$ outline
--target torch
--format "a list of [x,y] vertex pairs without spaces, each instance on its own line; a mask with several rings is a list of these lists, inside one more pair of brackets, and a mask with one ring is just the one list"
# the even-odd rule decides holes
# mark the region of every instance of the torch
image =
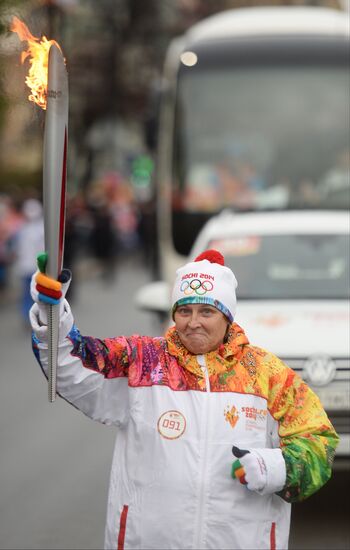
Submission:
[[[68,78],[63,56],[59,48],[54,43],[49,49],[47,96],[47,105],[45,119],[43,158],[43,196],[44,218],[45,249],[48,254],[46,273],[51,277],[57,279],[62,270],[64,246],[65,211],[66,177],[67,141],[68,123]],[[56,394],[56,381],[58,342],[59,316],[59,305],[47,305],[48,311],[48,381],[49,401],[54,402]]]
[[[32,93],[28,98],[46,110],[44,132],[43,159],[43,196],[44,218],[45,250],[48,255],[46,270],[48,276],[57,279],[62,270],[64,247],[65,212],[67,146],[68,134],[68,79],[65,61],[59,46],[54,40],[47,40],[45,36],[40,40],[32,35],[24,24],[14,16],[10,30],[18,33],[20,39],[28,41],[29,49],[22,54],[22,62],[29,56],[30,68],[26,83],[30,88]],[[59,305],[47,305],[48,312],[48,394],[50,403],[55,400],[59,327]]]

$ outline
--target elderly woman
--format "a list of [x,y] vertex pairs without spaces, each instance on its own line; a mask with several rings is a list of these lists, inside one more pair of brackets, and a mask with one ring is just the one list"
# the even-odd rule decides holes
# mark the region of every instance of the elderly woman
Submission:
[[75,325],[69,305],[63,298],[69,282],[57,290],[57,282],[40,273],[36,274],[38,293],[33,282],[33,296],[36,302],[31,311],[34,351],[45,372],[47,366],[46,323],[44,301],[61,300],[58,381],[59,394],[91,418],[118,428],[111,474],[105,537],[105,549],[279,549],[288,547],[291,502],[303,500],[315,492],[331,477],[331,467],[338,438],[317,397],[298,375],[271,353],[250,344],[243,330],[234,321],[236,306],[236,278],[217,251],[207,251],[177,271],[173,292],[173,318],[175,323],[163,337],[125,336],[103,339],[82,336]]

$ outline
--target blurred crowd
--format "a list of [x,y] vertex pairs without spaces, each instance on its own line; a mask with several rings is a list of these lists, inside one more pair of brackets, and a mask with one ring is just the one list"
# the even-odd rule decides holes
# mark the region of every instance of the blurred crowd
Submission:
[[[116,276],[119,262],[129,255],[136,253],[141,255],[143,260],[150,259],[150,254],[154,249],[154,228],[152,212],[147,201],[140,201],[136,195],[132,183],[119,174],[114,172],[105,174],[101,177],[91,182],[86,190],[67,195],[66,211],[64,267],[74,270],[79,260],[90,259],[95,260],[96,272],[104,280],[112,280]],[[28,313],[32,303],[30,295],[30,281],[32,273],[36,270],[36,255],[45,249],[44,240],[44,219],[43,206],[39,197],[34,193],[29,197],[27,191],[22,198],[14,200],[9,194],[0,194],[0,298],[5,296],[15,288],[23,323],[27,323]],[[70,287],[70,300],[74,299],[74,285]]]

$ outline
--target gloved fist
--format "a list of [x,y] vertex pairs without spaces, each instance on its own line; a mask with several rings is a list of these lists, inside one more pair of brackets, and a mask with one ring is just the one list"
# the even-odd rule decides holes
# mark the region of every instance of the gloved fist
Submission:
[[249,490],[261,492],[265,488],[267,481],[267,470],[265,462],[261,455],[254,450],[242,450],[237,447],[233,446],[232,451],[233,455],[238,459],[232,463],[231,475],[234,479],[238,479],[242,484],[246,485]]
[[43,324],[47,324],[47,309],[44,305],[49,304],[53,305],[60,304],[60,316],[63,312],[64,308],[64,299],[65,295],[68,290],[71,280],[71,272],[67,269],[63,269],[57,280],[46,275],[45,273],[47,262],[47,253],[45,252],[38,255],[37,259],[37,263],[39,270],[33,274],[31,282],[31,294],[33,301],[37,303],[39,307],[39,314],[40,320]]

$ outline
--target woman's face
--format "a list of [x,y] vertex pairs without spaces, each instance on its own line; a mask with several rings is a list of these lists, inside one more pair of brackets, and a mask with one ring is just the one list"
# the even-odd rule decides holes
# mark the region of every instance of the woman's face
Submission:
[[229,324],[228,320],[219,310],[212,306],[205,304],[189,304],[179,306],[176,310],[174,316],[175,325],[181,341],[184,346],[192,353],[197,355],[206,353],[215,350],[223,343],[227,328]]

